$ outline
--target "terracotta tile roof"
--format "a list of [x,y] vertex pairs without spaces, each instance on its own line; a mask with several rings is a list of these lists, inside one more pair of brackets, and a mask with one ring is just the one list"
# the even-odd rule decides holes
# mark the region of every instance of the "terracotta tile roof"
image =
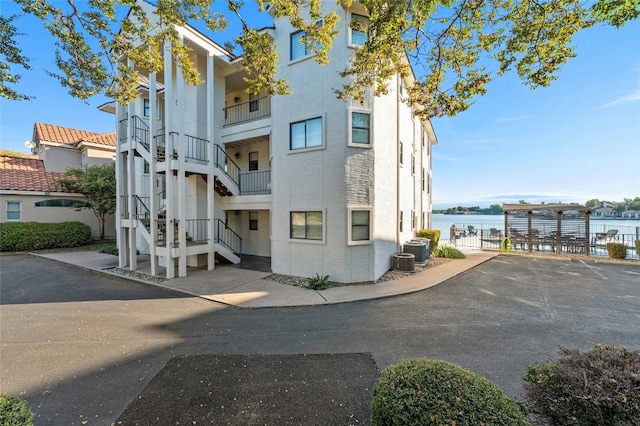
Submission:
[[64,177],[64,173],[46,172],[44,165],[42,160],[25,158],[15,158],[2,156],[0,159],[0,190],[33,191],[66,192],[61,186],[56,183],[57,179]]
[[116,136],[115,132],[110,132],[101,134],[87,131],[74,129],[60,126],[37,122],[34,125],[33,142],[45,141],[75,146],[84,141],[110,146],[116,146]]

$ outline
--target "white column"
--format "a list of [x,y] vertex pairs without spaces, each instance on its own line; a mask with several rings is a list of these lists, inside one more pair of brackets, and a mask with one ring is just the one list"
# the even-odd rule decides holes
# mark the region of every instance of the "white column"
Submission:
[[155,136],[158,130],[157,111],[156,73],[149,74],[149,100],[150,148],[151,160],[149,166],[150,203],[149,207],[150,211],[150,230],[151,238],[149,251],[151,264],[151,275],[157,275],[158,271],[158,262],[156,252],[156,241],[158,233],[158,213],[159,199],[157,185],[157,142]]
[[[116,212],[115,216],[116,234],[116,241],[118,249],[118,260],[120,268],[124,268],[127,264],[127,239],[126,232],[123,228],[123,216],[126,210],[126,206],[122,198],[126,193],[126,157],[121,151],[121,144],[120,139],[128,136],[128,133],[123,136],[120,121],[123,117],[124,113],[122,105],[116,101],[116,127],[117,131],[115,167],[116,177]],[[119,74],[119,65],[118,63],[117,73]]]
[[[127,109],[128,129],[128,137],[127,139],[129,147],[127,157],[127,170],[128,168],[127,178],[130,216],[129,241],[129,266],[132,271],[137,270],[137,220],[133,215],[136,205],[136,191],[135,182],[136,176],[134,147],[133,140],[133,127],[134,103],[130,102]],[[127,64],[129,68],[133,68],[133,61],[127,58]]]
[[[178,170],[177,183],[178,205],[178,228],[179,252],[178,277],[187,277],[186,250],[187,252],[186,237],[186,203],[185,146],[186,142],[185,129],[185,83],[181,67],[176,67],[177,124],[178,130]],[[180,44],[183,44],[183,36],[180,34]]]
[[172,251],[174,235],[173,228],[173,221],[175,218],[174,198],[175,188],[175,180],[171,168],[174,147],[171,133],[173,130],[173,114],[175,109],[173,73],[173,60],[171,52],[171,42],[166,40],[164,54],[164,75],[165,97],[165,158],[166,194],[167,203],[166,210],[166,250],[167,254],[166,263],[166,277],[169,279],[175,277],[175,260],[172,255]]
[[207,60],[207,75],[206,79],[207,89],[207,126],[208,152],[209,164],[207,178],[207,209],[209,246],[208,251],[208,261],[207,259],[208,270],[213,270],[215,267],[215,242],[214,238],[215,228],[215,179],[214,175],[215,165],[215,113],[214,109],[215,105],[214,98],[214,57],[212,52],[209,52]]

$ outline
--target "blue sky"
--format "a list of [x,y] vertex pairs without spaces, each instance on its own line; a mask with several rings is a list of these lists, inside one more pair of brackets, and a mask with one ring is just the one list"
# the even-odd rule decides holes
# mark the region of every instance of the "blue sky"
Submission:
[[[635,21],[620,29],[601,26],[581,32],[575,40],[578,57],[568,63],[550,87],[531,90],[513,75],[491,82],[487,95],[477,99],[469,110],[455,117],[431,120],[439,141],[433,150],[433,199],[435,208],[463,205],[484,205],[513,202],[524,199],[530,202],[584,202],[592,197],[614,201],[640,196],[640,22]],[[42,122],[98,132],[115,130],[114,116],[98,111],[96,107],[108,99],[97,96],[85,102],[72,98],[56,81],[45,74],[44,70],[55,70],[53,42],[42,29],[38,20],[25,16],[19,20],[20,30],[28,35],[18,41],[32,61],[32,70],[21,72],[20,91],[37,97],[31,102],[0,100],[0,148],[26,152],[24,142],[31,139],[34,122]],[[0,12],[5,16],[20,12],[13,2],[0,0]],[[225,40],[214,35],[216,42]]]

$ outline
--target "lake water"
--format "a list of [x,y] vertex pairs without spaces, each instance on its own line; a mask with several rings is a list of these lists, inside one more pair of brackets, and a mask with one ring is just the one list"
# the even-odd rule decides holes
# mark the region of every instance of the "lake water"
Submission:
[[[455,224],[457,228],[466,230],[468,225],[472,225],[477,229],[486,229],[495,228],[500,230],[504,230],[504,215],[458,215],[432,214],[432,229],[437,229],[441,231],[443,237],[449,237],[450,227]],[[590,219],[590,231],[592,234],[605,232],[610,229],[617,229],[620,235],[625,235],[627,239],[640,239],[640,220],[635,219],[628,220]]]

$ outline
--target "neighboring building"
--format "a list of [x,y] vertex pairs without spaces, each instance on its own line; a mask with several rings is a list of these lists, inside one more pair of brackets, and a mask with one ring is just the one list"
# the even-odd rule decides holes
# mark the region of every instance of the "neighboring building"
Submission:
[[618,216],[614,209],[615,205],[609,202],[603,201],[593,206],[591,210],[591,217],[597,219],[614,218]]
[[285,19],[276,20],[274,28],[265,29],[279,51],[278,76],[289,81],[291,96],[247,95],[241,56],[237,58],[190,26],[177,28],[205,83],[195,87],[186,85],[170,54],[165,52],[163,72],[145,76],[138,89],[140,98],[126,106],[115,106],[118,134],[117,157],[118,198],[117,233],[121,267],[137,268],[135,252],[150,253],[153,275],[164,265],[167,278],[187,275],[187,265],[214,268],[216,255],[237,263],[242,253],[270,257],[272,272],[296,276],[329,275],[333,282],[373,282],[390,268],[392,255],[420,229],[431,226],[431,148],[437,142],[430,122],[416,117],[413,109],[402,102],[406,88],[413,84],[412,77],[392,79],[388,95],[368,99],[364,105],[337,100],[333,89],[344,83],[338,72],[346,68],[353,46],[366,41],[366,35],[349,28],[352,19],[366,19],[367,12],[355,2],[350,9],[337,8],[343,27],[331,51],[332,63],[320,67],[306,51],[298,33]]
[[[81,194],[67,192],[55,182],[64,176],[64,172],[69,168],[78,168],[84,165],[106,164],[113,161],[115,150],[115,132],[101,134],[35,122],[31,152],[39,154],[22,158],[4,156],[0,157],[0,193],[2,200],[0,204],[0,221],[42,222],[49,223],[68,221],[79,221],[91,226],[93,238],[100,237],[100,223],[90,208],[78,211],[72,206],[85,202]],[[115,234],[115,221],[112,217],[105,225],[105,236],[113,238]]]

